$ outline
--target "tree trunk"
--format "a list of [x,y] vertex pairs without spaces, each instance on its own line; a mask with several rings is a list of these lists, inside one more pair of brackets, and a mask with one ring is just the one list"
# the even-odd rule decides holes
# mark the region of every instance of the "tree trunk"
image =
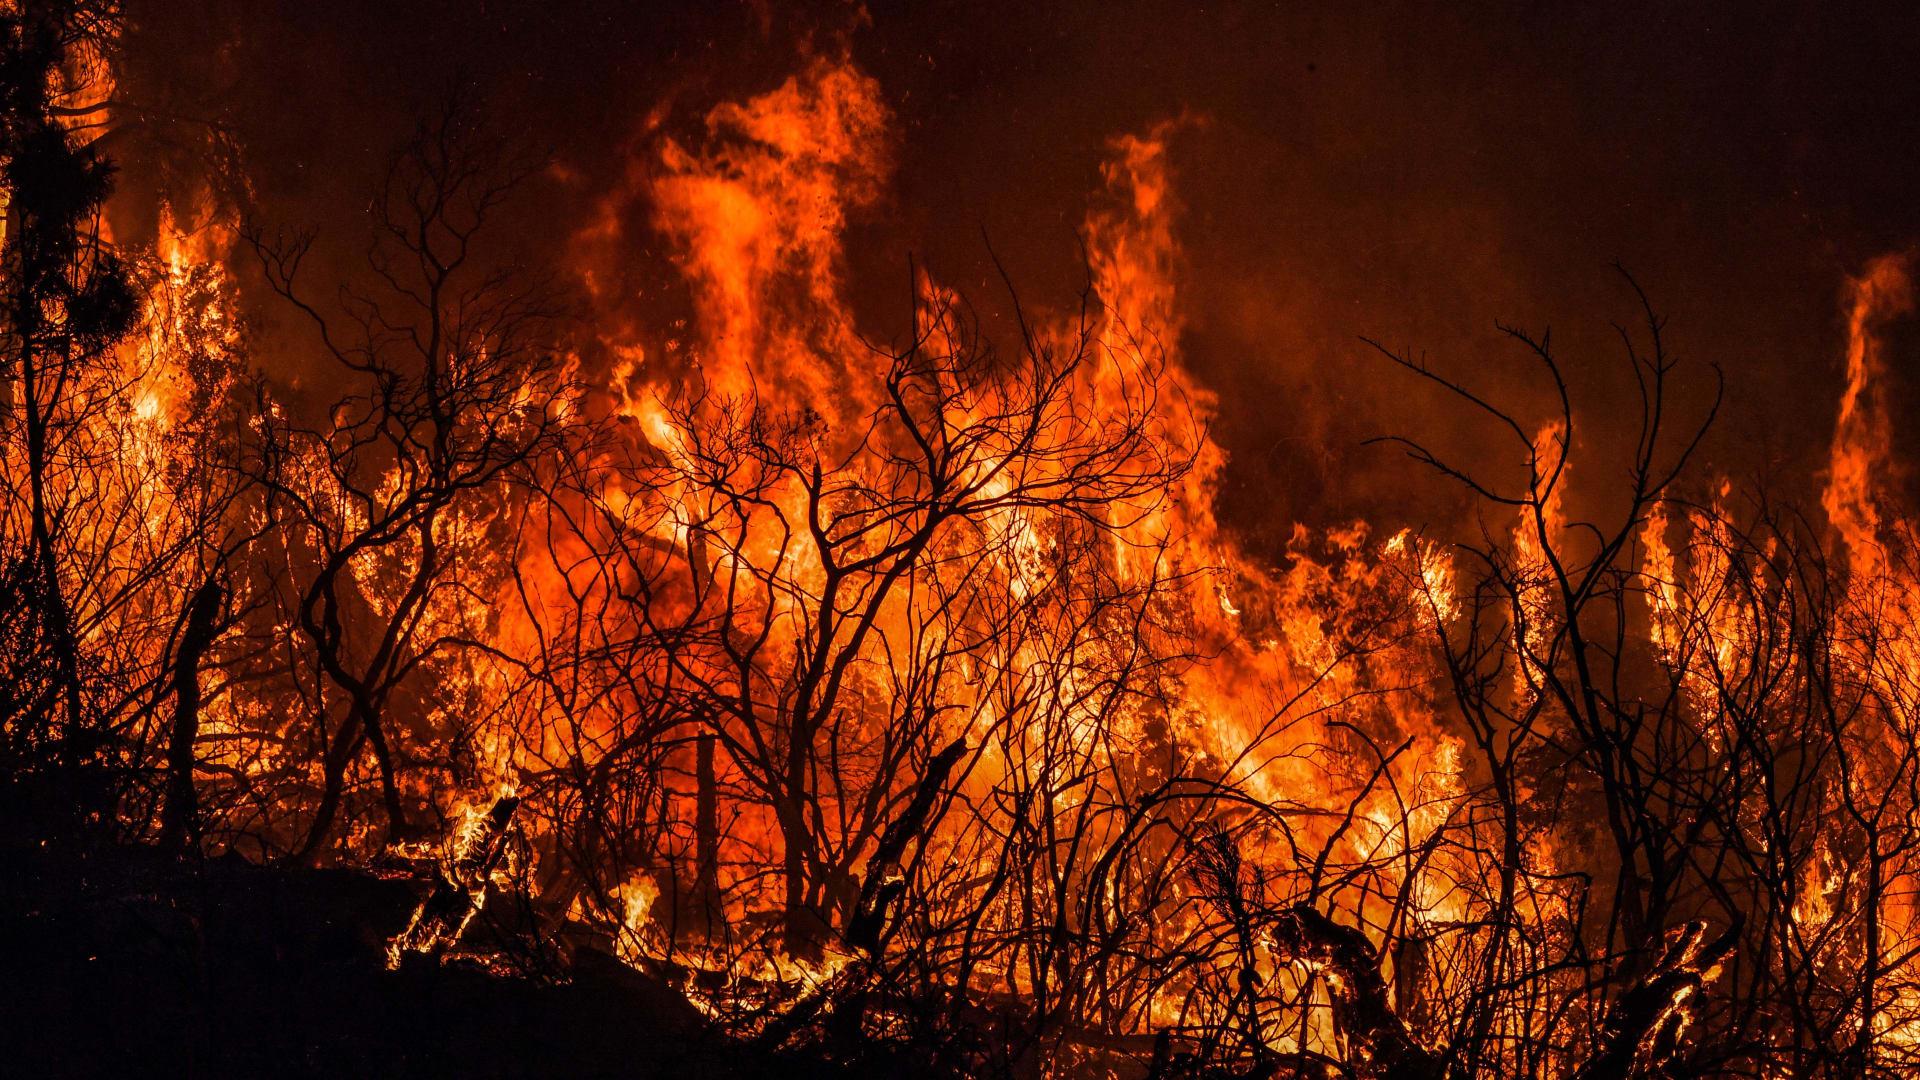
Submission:
[[708,937],[713,937],[722,913],[718,878],[719,842],[717,781],[714,756],[717,739],[711,734],[701,734],[696,741],[696,865],[695,898],[698,916]]
[[195,760],[194,745],[198,731],[202,699],[198,673],[205,654],[218,634],[218,618],[225,599],[225,590],[216,578],[210,576],[192,596],[173,672],[175,710],[167,756],[169,776],[160,840],[162,848],[177,851],[196,846],[199,838],[198,804],[193,778]]

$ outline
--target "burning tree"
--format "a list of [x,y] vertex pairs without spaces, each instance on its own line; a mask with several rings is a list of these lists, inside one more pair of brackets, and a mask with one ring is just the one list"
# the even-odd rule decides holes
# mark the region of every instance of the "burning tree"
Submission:
[[228,395],[239,373],[239,332],[218,313],[220,281],[153,252],[124,251],[109,240],[102,217],[113,169],[97,145],[112,123],[106,57],[118,17],[112,6],[55,3],[4,17],[6,70],[0,84],[8,204],[0,279],[6,291],[5,409],[0,418],[6,465],[0,469],[1,592],[0,705],[15,810],[68,838],[81,821],[101,835],[142,836],[164,801],[175,834],[192,821],[191,755],[162,759],[166,706],[173,698],[173,723],[192,725],[198,656],[224,615],[218,601],[194,605],[217,574],[229,540],[223,521],[237,486],[222,465],[233,457]]
[[[264,418],[253,480],[262,487],[263,530],[274,548],[273,609],[298,627],[294,679],[319,721],[320,787],[296,858],[312,858],[330,839],[354,762],[367,750],[373,756],[390,838],[411,837],[401,771],[414,758],[394,709],[414,681],[452,674],[442,655],[485,636],[487,577],[501,572],[485,558],[494,515],[537,461],[563,443],[570,394],[547,328],[554,312],[541,285],[486,257],[478,242],[491,214],[526,173],[501,166],[502,145],[476,135],[468,108],[457,101],[396,154],[374,207],[375,234],[367,261],[380,293],[341,284],[338,313],[321,309],[300,290],[300,268],[312,239],[251,236],[270,286],[307,318],[345,378],[344,394],[325,406],[322,424],[306,426],[274,408]],[[471,733],[456,720],[444,733],[431,732],[431,695],[417,695],[409,727],[454,743]],[[419,753],[428,768],[441,767],[444,751]]]

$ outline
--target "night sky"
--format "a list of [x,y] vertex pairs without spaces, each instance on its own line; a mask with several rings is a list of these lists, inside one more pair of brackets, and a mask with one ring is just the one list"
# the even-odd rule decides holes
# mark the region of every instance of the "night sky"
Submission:
[[[1186,363],[1222,396],[1216,434],[1232,456],[1221,505],[1228,521],[1256,544],[1284,539],[1294,523],[1356,517],[1413,525],[1454,513],[1456,498],[1365,437],[1420,432],[1451,446],[1479,445],[1482,431],[1370,355],[1361,335],[1417,351],[1504,394],[1534,420],[1544,399],[1494,322],[1553,328],[1578,394],[1594,409],[1582,442],[1600,456],[1627,385],[1609,323],[1636,314],[1612,263],[1628,267],[1669,317],[1673,347],[1691,363],[1683,398],[1697,408],[1710,385],[1709,360],[1726,370],[1728,402],[1707,465],[1738,479],[1807,484],[1826,452],[1841,368],[1843,287],[1868,259],[1919,240],[1920,11],[1803,4],[1408,5],[1355,14],[1342,5],[1186,4],[1016,4],[818,5],[457,2],[206,3],[135,0],[123,93],[155,114],[220,119],[242,147],[251,213],[268,222],[317,227],[345,266],[386,151],[457,82],[478,87],[498,128],[553,159],[509,227],[529,258],[560,263],[594,203],[648,147],[649,116],[666,132],[692,131],[712,105],[775,88],[809,55],[842,51],[880,83],[896,120],[890,193],[851,226],[851,273],[862,327],[882,337],[899,325],[908,257],[970,295],[999,296],[988,240],[1034,305],[1068,303],[1083,280],[1077,236],[1109,137],[1186,116],[1173,148],[1182,223]],[[121,145],[130,221],[160,186],[196,183],[196,153],[174,126],[156,122]],[[657,243],[635,230],[631,256],[664,325],[673,315],[672,271]],[[298,352],[263,314],[263,366],[299,367]]]

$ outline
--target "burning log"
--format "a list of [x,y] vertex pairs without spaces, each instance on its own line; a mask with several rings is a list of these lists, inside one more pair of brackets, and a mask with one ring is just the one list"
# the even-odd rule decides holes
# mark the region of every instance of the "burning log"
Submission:
[[506,850],[509,828],[521,799],[509,794],[497,799],[485,817],[464,821],[448,844],[447,857],[435,874],[433,888],[421,902],[407,928],[393,938],[388,947],[388,966],[397,969],[404,953],[410,951],[438,955],[457,941],[476,912],[482,907],[491,875]]
[[1605,1023],[1605,1045],[1576,1075],[1574,1080],[1601,1080],[1612,1077],[1665,1077],[1679,1048],[1680,1039],[1691,1022],[1701,990],[1717,973],[1716,966],[1732,952],[1742,927],[1737,922],[1710,943],[1706,941],[1707,925],[1698,919],[1669,931],[1662,956],[1649,973],[1616,1000]]
[[[1360,1075],[1395,1080],[1428,1080],[1442,1075],[1437,1059],[1414,1039],[1393,1006],[1371,942],[1362,930],[1339,923],[1307,901],[1278,909],[1266,907],[1244,881],[1242,858],[1234,839],[1225,831],[1214,831],[1194,851],[1198,872],[1231,922],[1239,946],[1236,1004],[1245,1009],[1245,1033],[1257,1055],[1268,1054],[1269,1038],[1262,1025],[1256,1000],[1262,981],[1252,956],[1252,941],[1263,936],[1269,940],[1273,951],[1287,962],[1304,963],[1324,980],[1337,1026],[1348,1042],[1351,1063]],[[1295,1068],[1305,1068],[1304,1055]]]
[[[896,903],[908,890],[901,861],[909,844],[932,827],[936,802],[945,789],[953,767],[969,749],[964,738],[956,738],[931,759],[905,810],[888,825],[873,855],[845,933],[846,943],[867,954],[868,961],[851,963],[767,1024],[757,1037],[761,1046],[776,1049],[806,1030],[842,1046],[856,1046],[863,1037],[867,1014],[884,997],[903,1014],[924,1006],[925,1002],[904,1000],[897,994],[880,991],[883,980],[877,962]],[[816,1027],[824,1013],[826,1021]]]
[[1441,1075],[1433,1056],[1413,1039],[1389,1002],[1387,986],[1374,959],[1374,947],[1361,930],[1338,923],[1309,904],[1297,904],[1273,927],[1278,950],[1309,962],[1323,974],[1341,1026],[1349,1039],[1355,1061],[1372,1065],[1367,1075],[1404,1080],[1423,1080]]

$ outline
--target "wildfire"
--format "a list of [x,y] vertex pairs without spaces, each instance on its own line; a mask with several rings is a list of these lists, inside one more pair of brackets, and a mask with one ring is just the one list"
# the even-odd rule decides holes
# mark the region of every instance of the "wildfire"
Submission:
[[[1732,993],[1775,993],[1751,1015],[1824,1027],[1804,1040],[1881,1069],[1919,1043],[1920,548],[1900,486],[1887,328],[1914,307],[1906,262],[1880,259],[1852,284],[1844,387],[1822,492],[1824,532],[1754,509],[1725,477],[1694,501],[1661,429],[1670,364],[1649,308],[1650,354],[1626,338],[1647,411],[1621,519],[1576,521],[1570,488],[1605,481],[1566,413],[1540,422],[1401,360],[1505,423],[1528,460],[1518,495],[1442,464],[1494,509],[1478,533],[1361,521],[1296,526],[1281,551],[1254,551],[1215,513],[1229,458],[1210,430],[1222,404],[1186,364],[1179,146],[1208,127],[1186,115],[1111,139],[1083,224],[1091,302],[1017,310],[1018,341],[1000,341],[938,275],[916,267],[904,334],[886,344],[859,331],[844,244],[889,191],[898,126],[881,86],[843,51],[813,54],[772,90],[707,108],[690,130],[667,108],[645,119],[621,181],[568,246],[588,328],[557,332],[562,305],[471,253],[511,187],[435,140],[398,157],[369,266],[386,290],[319,301],[304,243],[218,228],[214,204],[162,212],[153,249],[126,262],[130,328],[49,396],[60,451],[49,460],[6,392],[6,571],[97,660],[50,679],[104,718],[95,754],[133,790],[114,811],[127,837],[278,862],[358,865],[423,883],[418,907],[387,948],[387,966],[481,954],[505,939],[604,951],[675,988],[714,1021],[780,1046],[809,1038],[930,1040],[991,1014],[1017,1052],[1059,1072],[1132,1065],[1384,1075],[1662,1075],[1713,1024],[1755,1023],[1740,1053],[1814,1053],[1734,1012]],[[315,337],[329,374],[298,390],[257,371],[236,277],[249,258]],[[655,323],[616,285],[640,221],[664,246],[688,313]],[[11,741],[70,752],[51,720]]]

